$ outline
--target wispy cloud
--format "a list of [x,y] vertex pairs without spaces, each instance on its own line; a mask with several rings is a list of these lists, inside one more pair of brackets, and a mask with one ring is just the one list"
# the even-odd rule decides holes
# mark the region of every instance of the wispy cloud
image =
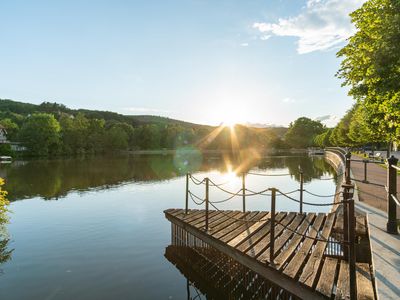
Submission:
[[264,39],[270,35],[281,36],[289,36],[298,38],[297,47],[298,54],[303,54],[321,50],[330,50],[342,43],[354,33],[355,29],[350,20],[349,14],[361,6],[367,0],[308,0],[305,6],[299,15],[292,17],[279,19],[276,23],[257,22],[253,24],[253,27],[263,34],[259,39]]
[[240,46],[244,47],[248,47],[250,45],[247,43],[241,43]]
[[317,121],[319,121],[328,127],[334,127],[339,122],[339,118],[337,116],[333,115],[323,115],[325,116],[321,116],[314,119]]
[[140,113],[171,113],[171,111],[167,110],[156,109],[152,108],[138,107],[127,107],[122,110],[131,112]]

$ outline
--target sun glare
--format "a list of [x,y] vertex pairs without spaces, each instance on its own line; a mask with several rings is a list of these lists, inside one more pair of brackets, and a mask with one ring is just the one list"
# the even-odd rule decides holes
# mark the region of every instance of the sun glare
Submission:
[[225,121],[223,122],[223,126],[228,127],[232,129],[234,129],[234,128],[237,123],[235,121],[231,120],[227,121]]

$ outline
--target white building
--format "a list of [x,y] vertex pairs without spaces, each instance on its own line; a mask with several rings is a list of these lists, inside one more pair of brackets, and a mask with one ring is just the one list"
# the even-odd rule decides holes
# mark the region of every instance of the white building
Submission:
[[7,135],[6,137],[7,133],[6,130],[1,124],[0,126],[0,143],[5,143],[9,142],[7,140]]

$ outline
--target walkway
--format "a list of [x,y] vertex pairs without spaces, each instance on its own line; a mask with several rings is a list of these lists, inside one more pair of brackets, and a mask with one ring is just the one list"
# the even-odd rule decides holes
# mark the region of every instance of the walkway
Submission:
[[[386,186],[387,170],[380,165],[369,163],[367,166],[367,179],[370,183],[363,183],[364,175],[364,164],[352,161],[351,166],[352,176],[355,180],[357,190],[359,199],[356,203],[356,207],[367,214],[369,219],[370,235],[378,292],[380,299],[398,299],[400,292],[400,236],[393,235],[386,233],[386,229],[387,217],[386,213],[387,207],[387,194],[384,185]],[[359,159],[358,156],[353,155],[352,159]],[[400,192],[400,180],[398,180],[398,189]],[[400,211],[398,207],[397,216],[399,219]]]
[[[364,163],[352,161],[351,163],[352,177],[356,182],[357,187],[359,191],[359,200],[368,204],[384,212],[388,211],[387,210],[387,194],[384,186],[387,185],[387,169],[380,165],[373,163],[367,163],[367,177],[368,183],[361,182],[364,180]],[[362,160],[362,157],[356,155],[352,155],[352,160]],[[398,192],[400,190],[400,180],[398,180],[397,185]],[[399,219],[400,213],[400,208],[398,208],[397,215]]]

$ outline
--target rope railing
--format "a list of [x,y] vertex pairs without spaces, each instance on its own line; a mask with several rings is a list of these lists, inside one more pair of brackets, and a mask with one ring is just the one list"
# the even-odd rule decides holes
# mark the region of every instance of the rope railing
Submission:
[[[286,230],[305,239],[311,239],[318,242],[329,243],[330,236],[326,237],[322,235],[322,228],[314,228],[317,232],[314,236],[310,236],[309,229],[301,229],[300,232],[291,226],[292,222],[287,223],[276,219],[276,197],[281,196],[300,204],[300,213],[302,213],[302,206],[306,205],[320,207],[325,206],[342,205],[343,209],[343,238],[339,239],[335,237],[335,243],[343,245],[343,255],[348,258],[349,265],[350,291],[351,299],[356,299],[356,290],[357,288],[356,277],[355,224],[355,217],[354,200],[351,199],[354,186],[351,182],[350,171],[350,160],[351,154],[347,153],[344,157],[345,163],[344,183],[342,185],[343,190],[334,194],[326,195],[318,194],[303,188],[304,182],[304,175],[301,169],[299,170],[300,178],[300,188],[289,192],[285,193],[273,187],[269,187],[260,191],[253,191],[245,187],[245,174],[242,175],[242,188],[235,192],[230,191],[206,177],[202,180],[196,178],[189,174],[186,175],[186,214],[188,211],[188,201],[189,197],[197,205],[205,205],[205,222],[204,229],[207,233],[209,229],[209,205],[229,220],[232,220],[245,223],[268,222],[270,227],[269,236],[269,263],[273,265],[275,254],[275,233],[277,225],[283,227],[277,233],[278,236],[282,234],[282,230]],[[245,198],[257,195],[270,197],[270,213],[259,219],[252,217],[245,213]],[[238,196],[243,196],[243,213],[241,217],[238,217],[220,209],[217,204],[229,201]],[[199,197],[189,190],[189,180],[198,185],[205,184],[205,198]],[[209,187],[213,187],[224,193],[230,195],[225,199],[210,201]],[[303,193],[319,198],[334,198],[333,202],[318,203],[303,201]],[[388,195],[396,207],[397,198],[391,196],[397,194],[397,191],[389,181]],[[391,172],[397,174],[396,168],[388,168]],[[299,192],[300,199],[290,195]],[[273,174],[277,176],[287,176],[291,174]],[[342,201],[338,196],[342,194],[343,196]],[[253,175],[258,173],[249,172],[248,174]],[[388,164],[394,165],[393,161]]]
[[[243,219],[247,216],[238,217],[235,217],[228,214],[224,211],[220,209],[212,202],[210,202],[210,205],[216,210],[224,216],[230,219],[241,222],[247,223],[266,222],[271,221],[272,217],[271,216],[266,218],[256,219]],[[290,224],[285,224],[275,219],[275,223],[282,226],[285,229],[304,238],[311,239],[315,241],[328,242],[328,238],[325,238],[311,237],[306,234],[302,233],[290,228]],[[337,243],[344,244],[350,243],[348,242],[350,241],[343,240],[337,240]],[[317,235],[320,235],[320,231],[315,229],[313,229],[317,231]],[[339,203],[348,203],[348,201],[342,201]]]
[[316,197],[323,198],[330,198],[335,197],[341,194],[342,192],[340,191],[336,193],[328,195],[325,195],[317,194],[309,191],[305,189],[302,191],[306,192],[306,193]]

